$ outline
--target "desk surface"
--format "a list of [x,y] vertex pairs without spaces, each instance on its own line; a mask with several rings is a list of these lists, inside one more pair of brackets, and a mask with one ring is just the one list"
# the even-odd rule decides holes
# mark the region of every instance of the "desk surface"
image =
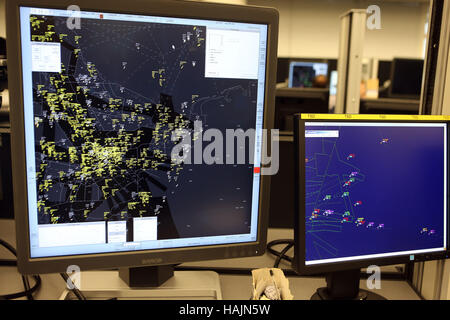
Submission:
[[[226,260],[205,261],[197,263],[187,263],[182,265],[189,267],[216,268],[253,269],[272,266],[274,262],[274,257],[267,253],[260,257],[239,258]],[[220,274],[220,279],[223,298],[227,300],[248,300],[250,295],[252,284],[250,271],[248,274],[238,275]],[[326,285],[325,279],[318,277],[288,277],[290,284],[290,289],[295,299],[300,300],[308,299],[314,294],[316,289]],[[420,299],[407,282],[396,280],[382,280],[381,289],[375,291],[388,299],[395,300],[418,300]],[[65,288],[65,284],[59,274],[46,274],[41,276],[42,280],[41,288],[35,296],[36,299],[58,299]],[[10,293],[23,291],[23,284],[20,276],[15,267],[1,267],[0,270],[0,295]],[[13,220],[0,220],[0,238],[15,246],[15,230]],[[287,238],[292,238],[293,234],[292,230],[286,229],[269,229],[268,240]],[[4,248],[0,247],[0,258],[8,259],[13,258]],[[290,268],[287,264],[281,262],[280,267],[284,269]],[[361,288],[367,289],[365,280],[361,280]],[[395,271],[394,267],[387,267],[382,270]]]

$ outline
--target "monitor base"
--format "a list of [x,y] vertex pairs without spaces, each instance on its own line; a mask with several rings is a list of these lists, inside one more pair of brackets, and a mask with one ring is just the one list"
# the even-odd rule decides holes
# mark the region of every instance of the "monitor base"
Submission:
[[[208,271],[174,271],[174,276],[169,279],[158,287],[153,287],[131,288],[120,278],[118,271],[90,271],[81,273],[81,281],[80,289],[84,296],[89,300],[171,300],[222,300],[222,295],[219,276],[216,272]],[[59,299],[62,300],[72,300],[77,298],[66,288]]]
[[360,289],[360,269],[352,269],[348,270],[338,271],[327,273],[326,276],[327,287],[318,288],[316,292],[311,298],[311,300],[386,300],[385,298],[373,292],[362,289]]
[[154,287],[158,287],[174,276],[174,265],[160,265],[158,266],[137,267],[131,268],[119,268],[119,277],[131,288]]
[[[361,289],[359,289],[359,291],[356,297],[349,299],[350,300],[386,300],[386,298],[373,292],[367,290]],[[322,288],[319,288],[315,294],[309,299],[313,300],[336,300],[329,296],[326,286]]]

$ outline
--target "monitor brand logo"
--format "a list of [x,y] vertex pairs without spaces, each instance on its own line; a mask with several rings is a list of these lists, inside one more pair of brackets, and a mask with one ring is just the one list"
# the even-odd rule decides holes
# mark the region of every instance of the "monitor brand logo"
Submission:
[[163,262],[163,259],[161,258],[148,258],[146,259],[142,259],[141,262],[142,265],[148,265],[159,264]]

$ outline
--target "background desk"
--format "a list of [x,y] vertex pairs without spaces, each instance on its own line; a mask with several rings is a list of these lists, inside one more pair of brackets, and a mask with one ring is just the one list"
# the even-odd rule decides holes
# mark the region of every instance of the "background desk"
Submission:
[[[234,270],[239,270],[244,271],[244,274],[235,274],[221,273],[220,278],[223,298],[227,300],[247,300],[250,298],[252,287],[251,269],[267,267],[272,267],[274,262],[274,257],[267,253],[260,257],[239,258],[223,260],[206,261],[198,263],[188,263],[181,265],[187,267],[196,267],[218,269],[230,268]],[[419,300],[420,298],[409,285],[406,281],[396,280],[382,280],[381,289],[375,291],[390,300]],[[315,293],[316,289],[326,285],[325,279],[318,277],[301,277],[289,276],[290,286],[291,291],[295,299],[300,300],[308,299]],[[36,299],[58,299],[65,288],[65,283],[59,274],[46,274],[41,276],[42,280],[41,288],[35,296]],[[15,267],[0,267],[0,295],[10,293],[23,291],[23,284],[20,275]],[[16,243],[15,238],[15,231],[14,220],[0,220],[0,238],[8,242],[15,247]],[[293,231],[288,229],[269,229],[269,240],[293,237]],[[0,258],[7,259],[14,258],[4,248],[0,248]],[[289,269],[289,265],[283,262],[279,266],[284,269]],[[361,287],[366,289],[366,281],[361,279]],[[397,270],[392,267],[382,269],[395,272]]]
[[384,98],[371,99],[369,98],[361,98],[360,103],[360,113],[379,114],[419,114],[420,100],[414,99],[406,99]]
[[329,89],[319,88],[277,88],[276,91],[274,127],[284,131],[293,131],[293,115],[299,113],[328,113],[329,103]]

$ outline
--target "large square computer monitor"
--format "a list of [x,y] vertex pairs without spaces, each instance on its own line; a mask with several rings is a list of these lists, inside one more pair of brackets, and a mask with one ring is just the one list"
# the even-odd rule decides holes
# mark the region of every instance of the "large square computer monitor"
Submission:
[[316,84],[316,78],[319,76],[323,76],[327,77],[328,73],[328,64],[320,62],[308,62],[294,61],[290,63],[289,72],[289,79],[288,84],[289,88],[313,88]]
[[301,273],[318,273],[360,268],[372,265],[382,265],[443,258],[447,256],[448,244],[448,118],[435,116],[321,115],[303,114],[296,118],[297,175],[296,256],[296,270]]
[[[268,187],[266,177],[261,175],[262,129],[272,128],[278,21],[277,11],[273,9],[178,1],[7,1],[7,12],[11,102],[11,121],[15,208],[20,272],[26,273],[61,272],[74,263],[82,269],[175,264],[180,262],[263,254],[266,239]],[[257,132],[244,146],[255,157],[242,162],[235,159],[240,149],[235,142],[230,150],[224,148],[227,130],[234,130],[231,138],[237,140],[239,132]],[[174,162],[173,153],[182,158]]]

